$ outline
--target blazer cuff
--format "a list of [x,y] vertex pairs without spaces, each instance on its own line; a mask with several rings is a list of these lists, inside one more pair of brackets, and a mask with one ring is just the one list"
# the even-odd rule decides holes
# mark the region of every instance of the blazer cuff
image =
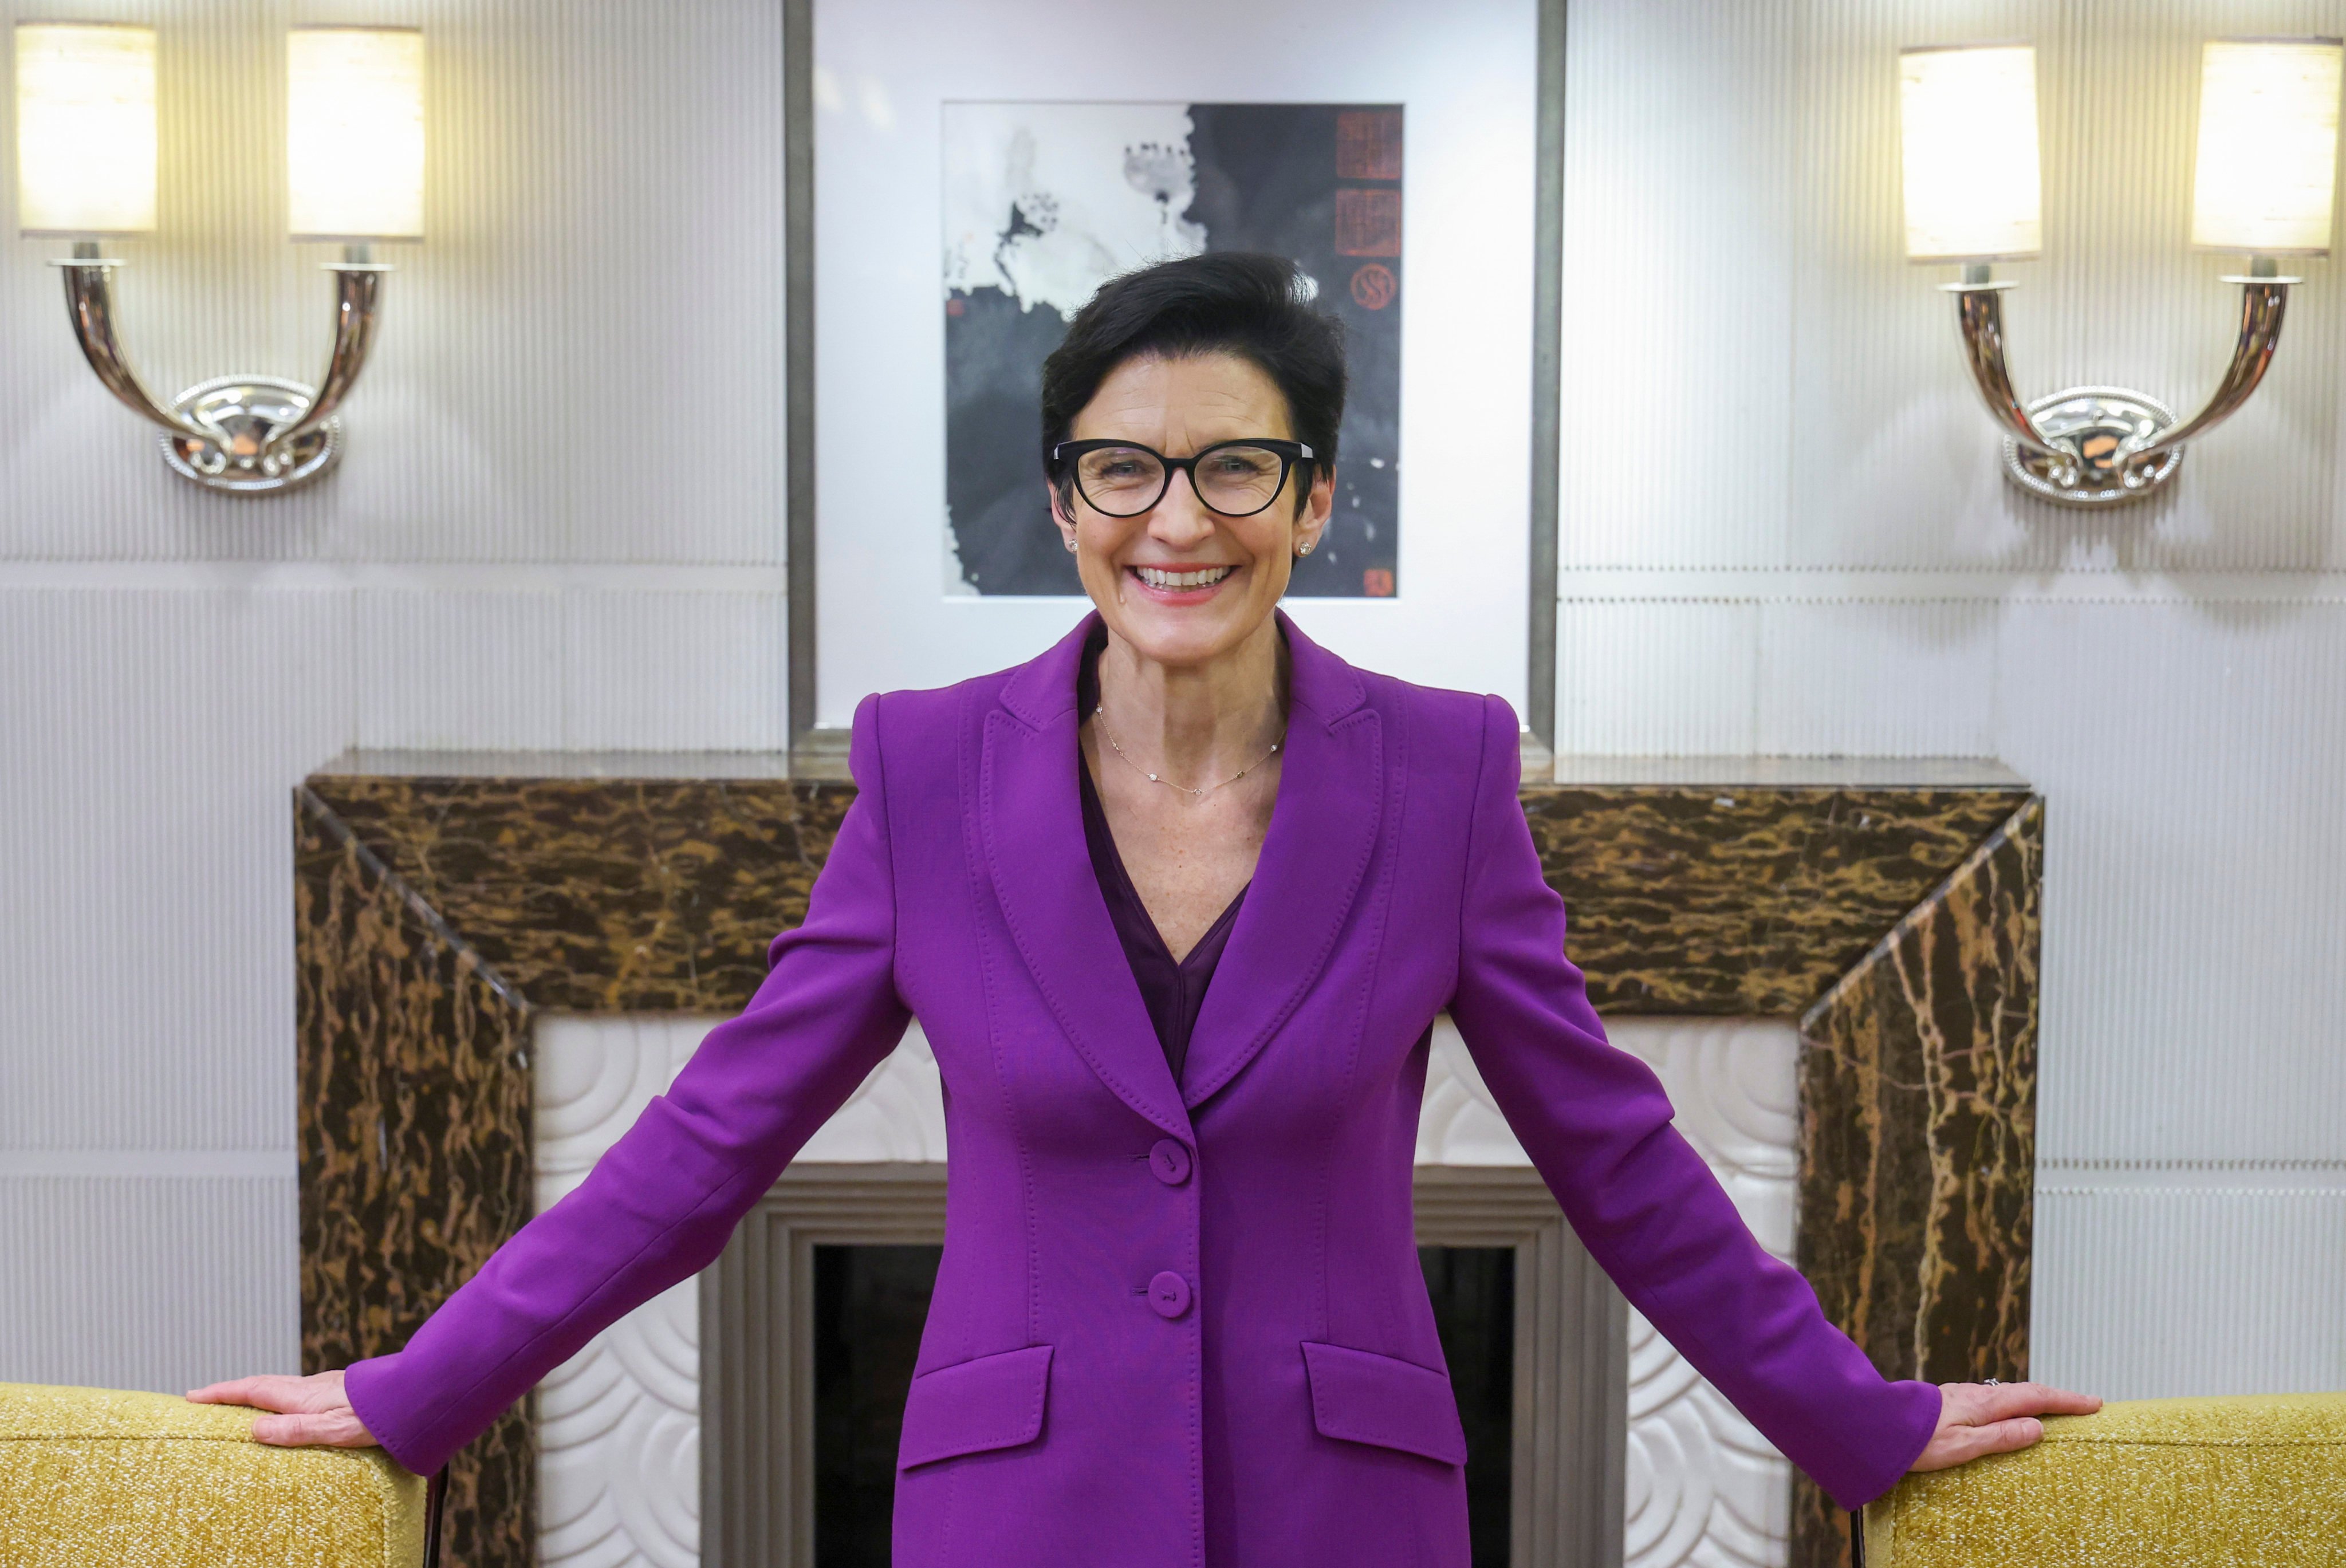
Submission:
[[402,1410],[395,1394],[401,1355],[397,1353],[355,1361],[345,1369],[345,1393],[354,1412],[378,1444],[397,1462],[413,1473],[427,1477],[444,1466],[454,1449],[437,1449],[411,1430],[415,1412]]
[[1836,1504],[1851,1513],[1888,1492],[1911,1469],[1937,1430],[1943,1401],[1943,1392],[1934,1383],[1900,1380],[1886,1385],[1898,1402],[1880,1445],[1872,1451],[1876,1461],[1853,1463],[1831,1474],[1813,1477]]

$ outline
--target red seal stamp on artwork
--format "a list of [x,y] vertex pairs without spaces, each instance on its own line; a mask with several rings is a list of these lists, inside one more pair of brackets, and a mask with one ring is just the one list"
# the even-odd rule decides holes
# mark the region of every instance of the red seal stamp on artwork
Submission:
[[1402,112],[1398,108],[1345,110],[1336,115],[1337,177],[1340,180],[1367,179],[1399,180],[1402,178]]
[[1382,310],[1391,303],[1397,292],[1398,283],[1394,274],[1383,264],[1372,262],[1360,267],[1352,276],[1350,291],[1355,302],[1364,309],[1373,311]]
[[1363,573],[1363,590],[1367,596],[1392,596],[1394,592],[1394,579],[1392,570],[1381,568],[1366,568]]
[[1334,248],[1339,256],[1399,256],[1402,252],[1402,192],[1397,188],[1339,187],[1334,193]]

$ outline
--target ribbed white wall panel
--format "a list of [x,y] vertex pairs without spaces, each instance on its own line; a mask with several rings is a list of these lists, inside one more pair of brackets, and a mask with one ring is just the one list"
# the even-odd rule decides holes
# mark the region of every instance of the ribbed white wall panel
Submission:
[[458,593],[408,590],[362,590],[353,595],[358,744],[371,748],[559,749],[564,746],[565,605],[562,594],[553,592]]
[[0,591],[0,866],[5,866],[5,939],[0,941],[0,1150],[291,1148],[293,1123],[291,786],[348,745],[352,728],[347,599],[340,593]]
[[1760,607],[1757,750],[1765,756],[1982,757],[1992,754],[1998,608],[1993,602],[1819,603],[1764,602]]
[[297,1187],[289,1151],[281,1176],[237,1177],[165,1176],[0,1176],[0,1381],[90,1384],[175,1392],[250,1371],[299,1371]]
[[1786,550],[1793,323],[1788,310],[1797,259],[1790,190],[1801,155],[1792,143],[1800,36],[1784,5],[1654,0],[1585,5],[1574,0],[1567,11],[1561,423],[1566,436],[1559,477],[1559,557],[1569,565],[1773,565]]
[[1751,753],[1756,738],[1760,608],[1750,601],[1705,600],[1674,602],[1565,600],[1557,618],[1556,750],[1567,754],[1647,756]]
[[2048,1159],[2346,1159],[2346,1024],[2340,1017],[2338,979],[2346,972],[2346,814],[2338,807],[2346,769],[2346,603],[2245,606],[2020,604],[2008,606],[2000,658],[1998,754],[2048,797],[2040,1138]]
[[1733,5],[1594,0],[1569,7],[1560,558],[1568,565],[2306,569],[2333,559],[2341,538],[2335,508],[2340,324],[2333,264],[2309,262],[2273,372],[2249,408],[2190,454],[2175,497],[2116,517],[2085,518],[2024,499],[2000,477],[1995,435],[1963,370],[1944,269],[1903,262],[1895,57],[1901,45],[2025,38],[2038,47],[2045,260],[2006,269],[2024,287],[2006,300],[2015,376],[2025,397],[2086,382],[2133,385],[2185,411],[2211,391],[2238,327],[2238,289],[2214,281],[2239,259],[2194,255],[2186,244],[2199,40],[2212,35],[2339,32],[2337,0],[1757,0]]
[[574,592],[567,600],[566,741],[573,748],[780,749],[787,748],[785,606],[781,594]]
[[[783,239],[780,6],[767,0],[605,0],[556,6],[522,0],[116,0],[102,14],[158,26],[159,229],[119,246],[122,329],[142,373],[161,393],[233,370],[317,379],[328,346],[332,293],[316,265],[336,251],[285,240],[282,29],[296,20],[422,25],[428,37],[427,239],[390,249],[382,337],[345,415],[349,452],[341,474],[307,493],[255,503],[202,495],[164,471],[148,433],[99,389],[74,350],[50,257],[66,252],[60,240],[0,239],[0,290],[11,352],[0,357],[0,555],[21,558],[776,563],[781,558]],[[14,211],[13,116],[0,126],[0,204]],[[5,0],[0,24],[55,15],[38,0]]]
[[2033,1376],[2114,1398],[2346,1390],[2346,1184],[2290,1187],[2284,1175],[2270,1187],[2196,1187],[2188,1185],[2116,1190],[2087,1185],[2039,1186]]

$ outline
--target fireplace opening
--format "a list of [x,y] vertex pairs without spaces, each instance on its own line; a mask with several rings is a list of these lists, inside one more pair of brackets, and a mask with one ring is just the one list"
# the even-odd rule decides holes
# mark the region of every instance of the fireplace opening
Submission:
[[818,1568],[889,1568],[893,1478],[902,1416],[942,1254],[940,1247],[884,1245],[814,1247],[815,1560]]
[[1504,1568],[1510,1563],[1514,1440],[1515,1315],[1515,1251],[1514,1247],[1433,1246],[1418,1251],[1467,1442],[1466,1476],[1473,1568]]
[[[700,1288],[701,1562],[827,1568],[886,1564],[900,1420],[943,1248],[945,1183],[941,1164],[795,1165],[758,1205]],[[1574,1239],[1536,1172],[1525,1166],[1419,1167],[1414,1196],[1421,1264],[1470,1450],[1466,1481],[1474,1568],[1538,1563],[1582,1568],[1620,1563],[1627,1382],[1627,1307]]]
[[[933,1246],[819,1245],[813,1247],[814,1556],[817,1568],[888,1568],[895,1456],[902,1414],[942,1252]],[[1468,1442],[1466,1474],[1474,1568],[1504,1568],[1509,1562],[1515,1319],[1514,1247],[1422,1247],[1420,1258]]]

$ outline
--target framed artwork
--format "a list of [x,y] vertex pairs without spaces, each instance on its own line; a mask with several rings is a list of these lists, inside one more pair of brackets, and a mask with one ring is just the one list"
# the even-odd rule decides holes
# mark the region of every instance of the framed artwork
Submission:
[[1349,660],[1418,682],[1501,694],[1545,732],[1543,684],[1553,688],[1553,465],[1561,0],[1287,0],[1273,21],[1240,0],[1110,0],[1072,10],[1056,0],[788,0],[801,76],[788,96],[790,679],[794,748],[832,750],[866,692],[945,684],[1031,658],[1074,625],[1085,606],[1048,519],[1036,406],[1041,361],[1100,280],[1165,257],[1212,249],[1263,249],[1296,259],[1350,335],[1351,399],[1340,440],[1334,534],[1298,574],[1285,606],[1304,631]]
[[1331,520],[1320,549],[1297,564],[1290,596],[1391,597],[1398,590],[1404,110],[1402,105],[957,102],[942,105],[945,435],[946,595],[1080,595],[1073,560],[1061,546],[1038,474],[1040,369],[1076,312],[1107,279],[1146,262],[1213,250],[1269,252],[1295,260],[1314,290],[1316,305],[1343,323],[1350,376]]

